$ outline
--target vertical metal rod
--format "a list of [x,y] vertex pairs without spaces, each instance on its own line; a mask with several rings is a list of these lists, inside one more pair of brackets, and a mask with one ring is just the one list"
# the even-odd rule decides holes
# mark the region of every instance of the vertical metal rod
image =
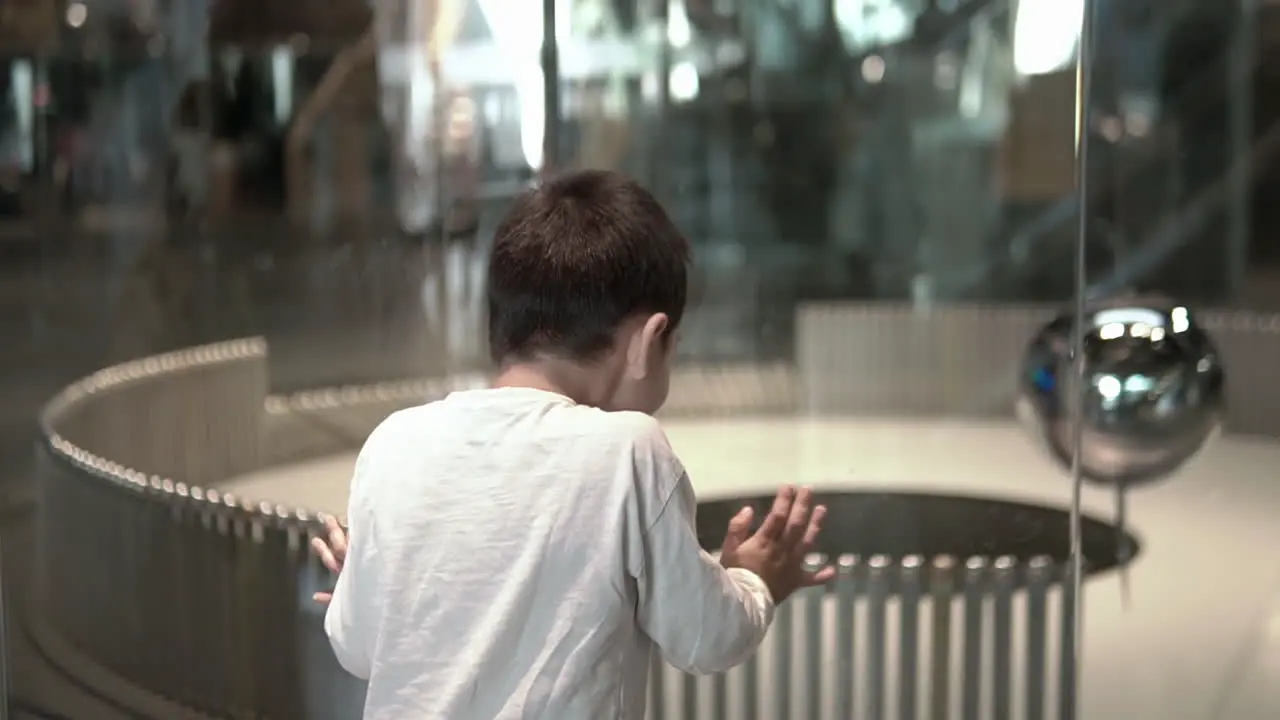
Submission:
[[711,681],[712,685],[711,710],[709,716],[712,720],[727,720],[728,716],[727,693],[727,677],[725,673],[718,673],[713,676]]
[[1084,352],[1087,303],[1087,249],[1089,201],[1089,152],[1091,144],[1092,94],[1092,76],[1094,60],[1096,1],[1083,0],[1077,67],[1076,127],[1077,131],[1076,167],[1078,206],[1077,244],[1074,267],[1074,321],[1071,353],[1075,382],[1071,400],[1072,437],[1071,452],[1071,485],[1069,585],[1064,588],[1064,598],[1069,598],[1072,615],[1065,619],[1069,633],[1064,639],[1064,653],[1063,684],[1061,688],[1062,710],[1071,709],[1071,714],[1061,714],[1059,720],[1074,720],[1074,699],[1082,646],[1078,611],[1080,607],[1078,600],[1082,590],[1083,561],[1081,514],[1083,487],[1082,446],[1084,437],[1083,421],[1086,363]]
[[[10,705],[9,670],[9,639],[7,629],[7,617],[8,607],[6,602],[2,559],[0,559],[0,720],[8,720],[10,715],[9,710]],[[2,556],[2,548],[0,548],[0,556]]]
[[854,657],[856,638],[855,616],[857,591],[855,574],[858,566],[858,556],[842,555],[837,562],[836,622],[835,716],[839,718],[854,718],[853,692],[854,684]]
[[652,656],[649,684],[649,707],[647,715],[650,720],[664,720],[666,715],[665,708],[665,664],[662,660],[660,654],[655,651]]
[[886,603],[888,598],[889,572],[892,563],[888,556],[873,556],[869,562],[869,591],[867,615],[868,648],[867,665],[867,688],[866,717],[870,720],[884,720],[886,673]]
[[235,655],[235,607],[234,548],[231,536],[233,531],[231,515],[224,501],[227,496],[213,496],[211,492],[208,496],[211,504],[211,531],[209,535],[209,553],[216,555],[211,581],[216,599],[213,604],[216,619],[210,628],[211,642],[213,650],[211,665],[216,668],[217,685],[213,697],[234,703],[238,700],[237,680],[241,665]]
[[1117,556],[1122,605],[1127,611],[1130,600],[1130,584],[1129,565],[1132,550],[1127,532],[1127,520],[1128,516],[1127,501],[1128,483],[1118,483],[1115,489]]
[[[187,594],[196,588],[193,573],[184,562],[185,554],[181,548],[186,547],[191,519],[188,488],[181,484],[177,490],[182,503],[168,508],[168,520],[163,530],[167,536],[177,535],[178,541],[164,543],[168,571],[165,575],[168,593],[163,602],[169,618],[168,631],[174,639],[174,651],[170,659],[177,683],[174,697],[198,698],[199,683],[189,671],[189,659],[194,657],[193,629],[197,624],[192,613],[196,603],[188,598]],[[314,555],[307,554],[308,562],[315,562],[315,569],[320,567]]]
[[1078,653],[1076,642],[1079,636],[1080,600],[1079,594],[1070,589],[1079,585],[1075,576],[1079,568],[1073,563],[1068,563],[1064,570],[1062,613],[1061,676],[1058,716],[1059,720],[1074,720],[1076,716],[1078,680]]
[[772,687],[774,706],[769,717],[789,717],[791,704],[793,637],[795,630],[795,603],[787,603],[779,608],[771,633],[774,657],[773,664],[774,681]]
[[[823,611],[824,601],[827,595],[826,588],[810,588],[805,597],[805,624],[804,645],[807,663],[805,670],[806,677],[805,706],[805,716],[816,720],[821,717],[823,704],[822,661],[824,654]],[[806,560],[810,571],[816,571],[828,562],[825,556],[812,556]]]
[[981,707],[980,698],[982,671],[983,604],[985,597],[985,585],[988,562],[984,557],[971,557],[966,561],[964,579],[964,636],[963,657],[962,720],[979,720]]
[[932,628],[933,640],[930,667],[930,718],[940,719],[949,717],[950,691],[951,619],[954,585],[955,558],[948,556],[938,556],[933,560],[930,584],[930,592],[932,603]]
[[742,683],[741,687],[742,697],[742,720],[759,720],[760,716],[759,709],[759,667],[758,654],[754,654],[742,668]]
[[1015,557],[1005,556],[997,559],[995,563],[995,581],[993,635],[993,720],[1009,720],[1011,716],[1012,632],[1012,597],[1016,584],[1016,573],[1017,565]]
[[900,631],[899,682],[899,717],[903,720],[915,720],[917,699],[919,655],[919,606],[921,595],[921,570],[925,561],[920,555],[903,557],[902,564]]
[[543,38],[541,56],[544,92],[544,111],[542,173],[546,175],[556,172],[560,162],[560,138],[562,118],[560,99],[560,76],[558,42],[556,34],[556,0],[542,0]]
[[1027,588],[1027,654],[1026,720],[1045,720],[1046,627],[1047,619],[1046,595],[1053,565],[1052,560],[1046,556],[1036,556],[1029,562]]
[[698,700],[699,680],[696,675],[685,673],[683,677],[682,700],[682,720],[691,720],[698,717]]

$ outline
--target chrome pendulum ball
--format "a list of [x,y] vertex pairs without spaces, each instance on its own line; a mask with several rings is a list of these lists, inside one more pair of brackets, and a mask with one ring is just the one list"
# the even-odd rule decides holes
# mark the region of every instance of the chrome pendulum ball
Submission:
[[[1076,437],[1080,443],[1080,472],[1083,479],[1114,485],[1116,495],[1117,559],[1121,567],[1126,569],[1132,553],[1127,534],[1127,490],[1134,484],[1164,479],[1196,455],[1221,424],[1224,408],[1224,370],[1213,342],[1186,307],[1159,299],[1115,299],[1088,307],[1083,319],[1083,370],[1073,366],[1072,350],[1075,328],[1075,313],[1060,315],[1044,327],[1028,345],[1021,370],[1018,414],[1043,441],[1058,464],[1070,469]],[[1127,572],[1122,569],[1121,588],[1123,603],[1128,604]],[[1082,425],[1077,437],[1073,423],[1077,397]]]
[[1084,317],[1083,378],[1078,378],[1071,359],[1075,314],[1061,314],[1042,329],[1027,347],[1020,378],[1019,414],[1046,443],[1053,458],[1069,469],[1075,436],[1072,429],[1073,393],[1082,393],[1081,475],[1092,482],[1126,485],[1155,481],[1168,476],[1197,454],[1222,421],[1224,409],[1224,369],[1212,340],[1186,307],[1159,299],[1126,299],[1101,302],[1089,307]]

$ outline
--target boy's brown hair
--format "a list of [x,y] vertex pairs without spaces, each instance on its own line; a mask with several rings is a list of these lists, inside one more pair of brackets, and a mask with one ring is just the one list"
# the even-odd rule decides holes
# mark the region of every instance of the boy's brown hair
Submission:
[[639,313],[666,313],[674,329],[680,322],[687,299],[689,244],[654,197],[635,182],[619,174],[605,171],[580,171],[554,178],[518,198],[497,229],[488,270],[488,319],[491,356],[498,364],[545,354],[587,361],[610,349],[619,324]]

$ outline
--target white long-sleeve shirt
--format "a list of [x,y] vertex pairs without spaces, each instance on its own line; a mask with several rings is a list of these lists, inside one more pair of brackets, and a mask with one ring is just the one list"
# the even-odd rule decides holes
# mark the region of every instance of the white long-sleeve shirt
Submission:
[[544,718],[551,720],[640,720],[644,717],[648,671],[655,646],[670,664],[700,674],[727,669],[748,659],[763,639],[775,609],[766,585],[750,571],[725,569],[699,546],[694,527],[695,499],[686,474],[654,418],[639,413],[610,413],[579,405],[560,395],[531,389],[505,388],[456,392],[443,400],[393,414],[371,434],[358,458],[349,501],[350,549],[324,623],[341,666],[369,682],[365,720],[474,720]]

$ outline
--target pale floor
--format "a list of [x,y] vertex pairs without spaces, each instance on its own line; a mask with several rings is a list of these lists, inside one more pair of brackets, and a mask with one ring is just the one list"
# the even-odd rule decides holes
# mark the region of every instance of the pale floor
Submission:
[[[1140,539],[1142,551],[1129,570],[1129,601],[1123,602],[1119,574],[1109,573],[1086,582],[1085,656],[1081,718],[1124,718],[1270,720],[1280,716],[1280,633],[1280,520],[1280,443],[1221,437],[1173,478],[1130,494],[1130,528]],[[703,499],[770,491],[782,481],[825,488],[896,489],[993,496],[1063,507],[1070,502],[1068,479],[1012,423],[817,419],[719,419],[712,421],[668,421],[665,427]],[[240,477],[232,486],[244,495],[341,514],[354,457],[345,454]],[[1112,516],[1114,493],[1090,487],[1084,494],[1085,511],[1105,520]]]

